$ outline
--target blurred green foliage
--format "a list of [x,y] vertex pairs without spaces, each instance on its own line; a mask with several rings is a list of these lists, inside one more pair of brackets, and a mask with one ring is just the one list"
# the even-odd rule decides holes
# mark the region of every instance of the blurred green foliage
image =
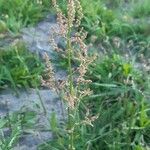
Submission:
[[40,1],[34,0],[24,0],[26,1],[20,0],[0,0],[0,20],[4,21],[6,24],[8,29],[14,32],[18,32],[20,29],[29,25],[32,25],[36,23],[44,17],[45,13],[49,11],[50,9],[50,2],[47,0],[38,0]]

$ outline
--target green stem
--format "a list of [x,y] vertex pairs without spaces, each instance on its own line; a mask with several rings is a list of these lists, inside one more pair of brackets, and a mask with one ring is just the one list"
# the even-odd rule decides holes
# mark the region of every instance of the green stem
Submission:
[[[71,41],[70,36],[71,32],[71,28],[69,24],[68,22],[68,24],[69,28],[67,36],[67,50],[68,66],[69,82],[69,91],[70,95],[73,95],[74,94],[73,79],[72,64],[71,66],[72,54],[73,56]],[[73,123],[74,121],[72,117],[73,113],[72,109],[68,107],[68,127],[70,131],[69,134],[69,150],[74,150],[74,135],[72,130],[73,126]]]
[[47,115],[47,111],[41,96],[39,91],[37,87],[36,88],[36,92],[39,98],[41,106],[43,110],[44,115]]
[[69,29],[67,37],[67,51],[68,55],[67,53],[68,57],[68,67],[69,81],[69,88],[70,94],[73,94],[73,75],[71,62],[72,58],[72,48],[71,44],[70,35],[71,29]]

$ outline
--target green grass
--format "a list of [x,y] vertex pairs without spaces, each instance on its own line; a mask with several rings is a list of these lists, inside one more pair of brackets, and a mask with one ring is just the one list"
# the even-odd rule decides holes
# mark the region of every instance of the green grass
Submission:
[[[150,10],[149,5],[150,7],[149,2],[148,0],[144,0],[144,2],[137,1],[133,2],[130,1],[126,3],[122,0],[123,1],[108,1],[110,0],[104,1],[98,1],[100,0],[93,1],[87,0],[89,1],[82,0],[83,11],[85,15],[84,20],[83,18],[82,26],[88,31],[89,37],[93,35],[97,36],[97,40],[100,41],[105,39],[106,38],[110,38],[114,36],[119,36],[123,40],[129,38],[127,37],[132,37],[132,39],[136,39],[138,36],[142,36],[144,33],[144,39],[149,36],[149,25],[148,21],[150,16],[149,12]],[[91,3],[89,7],[87,7],[87,3]],[[139,20],[136,19],[138,16]]]
[[47,0],[40,0],[40,2],[39,2],[35,0],[24,0],[26,1],[20,0],[10,0],[6,1],[4,0],[0,0],[0,20],[4,21],[8,29],[9,30],[14,32],[18,32],[20,29],[29,25],[33,25],[43,18],[45,15],[48,10],[49,12],[50,2]]
[[87,76],[87,77],[93,81],[90,86],[93,91],[93,95],[91,97],[84,101],[84,104],[89,107],[90,106],[92,113],[95,114],[99,113],[99,118],[95,122],[93,128],[88,128],[87,134],[92,135],[91,139],[89,141],[90,145],[90,149],[94,150],[98,150],[100,148],[108,150],[134,149],[132,150],[139,149],[143,150],[149,147],[150,121],[150,104],[146,98],[148,95],[145,94],[145,91],[148,90],[149,81],[147,76],[141,72],[134,68],[134,66],[131,61],[127,61],[118,55],[114,55],[112,56],[106,56],[100,60],[96,61],[96,63],[92,65]]
[[150,17],[150,1],[148,0],[143,0],[145,1],[136,0],[138,1],[134,1],[133,3],[134,4],[130,6],[133,7],[131,13],[132,16],[136,18],[149,17]]
[[[0,120],[0,150],[8,150],[13,149],[16,143],[18,143],[19,139],[24,132],[26,132],[26,130],[31,130],[35,126],[36,120],[36,113],[31,111],[30,112],[25,110],[20,110],[20,111],[12,113],[7,114],[7,116],[5,117],[1,117]],[[10,132],[7,136],[5,132],[6,127],[10,129]]]
[[33,54],[27,50],[23,43],[19,42],[15,45],[17,46],[13,46],[5,50],[1,50],[0,53],[0,88],[11,87],[16,90],[18,86],[19,87],[34,87],[39,86],[40,82],[40,74],[41,76],[44,69],[44,63],[43,65],[39,57],[34,54]]

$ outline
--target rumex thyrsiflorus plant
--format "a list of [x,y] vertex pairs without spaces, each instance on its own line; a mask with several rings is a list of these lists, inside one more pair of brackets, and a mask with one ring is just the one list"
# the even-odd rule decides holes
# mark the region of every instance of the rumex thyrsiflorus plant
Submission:
[[[89,64],[94,60],[96,56],[89,56],[88,53],[88,47],[84,42],[85,39],[87,35],[83,28],[80,28],[81,19],[83,18],[82,9],[81,5],[79,0],[68,0],[67,3],[67,14],[63,14],[63,13],[56,1],[57,0],[53,0],[52,2],[57,13],[57,21],[59,28],[60,29],[55,30],[55,34],[50,39],[54,49],[56,51],[63,56],[67,58],[67,65],[68,63],[67,71],[68,75],[65,80],[58,84],[53,75],[51,66],[48,60],[48,56],[46,55],[47,68],[48,70],[47,71],[49,75],[49,80],[42,82],[48,85],[49,87],[53,87],[57,92],[61,94],[62,98],[66,103],[67,107],[68,117],[67,122],[68,122],[66,130],[67,132],[68,141],[68,145],[67,149],[72,150],[76,149],[74,143],[76,138],[74,134],[75,134],[75,130],[76,126],[80,126],[82,124],[87,124],[92,125],[92,122],[98,117],[96,116],[90,116],[88,108],[84,120],[80,121],[78,114],[79,109],[79,105],[83,97],[90,95],[92,93],[90,89],[85,85],[90,82],[92,82],[90,80],[86,80],[84,77],[87,71]],[[59,48],[56,42],[54,36],[56,35],[59,36],[64,39],[66,45],[65,50]],[[75,65],[71,62],[75,61],[76,65]]]

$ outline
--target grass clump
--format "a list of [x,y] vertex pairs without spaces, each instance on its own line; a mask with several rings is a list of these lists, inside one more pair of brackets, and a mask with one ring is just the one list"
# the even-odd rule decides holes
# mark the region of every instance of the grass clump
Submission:
[[88,77],[92,82],[90,86],[93,91],[93,95],[88,98],[84,102],[84,104],[89,107],[93,115],[99,113],[100,115],[98,119],[94,123],[92,128],[87,128],[86,135],[91,135],[89,142],[90,149],[94,150],[105,149],[103,150],[130,149],[137,149],[139,148],[143,150],[148,149],[149,145],[150,123],[150,113],[149,109],[150,105],[148,101],[148,96],[145,91],[148,89],[149,82],[148,77],[139,71],[135,69],[134,65],[127,61],[123,60],[123,58],[118,55],[114,55],[112,56],[107,56],[101,59],[103,60],[98,60],[90,67]]
[[[109,28],[110,28],[110,22],[111,22],[115,19],[115,15],[113,11],[112,10],[107,8],[104,3],[100,2],[102,1],[97,1],[97,0],[93,2],[94,1],[87,0],[89,1],[82,1],[83,11],[85,16],[82,22],[82,26],[87,30],[89,35],[94,35],[99,37],[97,38],[105,38]],[[86,7],[88,2],[89,4],[90,2],[90,8],[88,7]]]
[[8,113],[7,116],[3,117],[0,118],[0,149],[3,150],[13,149],[16,144],[17,142],[18,144],[19,139],[23,134],[27,130],[32,130],[35,125],[37,119],[36,117],[36,113],[31,111],[21,110],[20,111],[12,113]]
[[19,43],[15,46],[13,46],[5,50],[1,50],[0,53],[0,88],[5,88],[3,87],[7,86],[11,87],[15,89],[18,87],[34,87],[39,86],[40,82],[40,74],[41,76],[44,68],[44,66],[38,56],[35,55],[28,51],[24,45],[25,44]]
[[0,0],[0,20],[4,21],[6,24],[8,29],[14,32],[18,32],[22,27],[26,27],[26,26],[35,24],[36,23],[41,19],[42,19],[45,14],[48,10],[50,4],[48,0],[41,0],[37,1],[33,0],[28,0],[24,1],[20,0],[10,0],[6,1],[4,0]]
[[149,0],[140,1],[138,0],[136,1],[134,1],[133,4],[133,8],[131,12],[132,12],[131,15],[136,18],[149,17],[150,17],[150,4]]

